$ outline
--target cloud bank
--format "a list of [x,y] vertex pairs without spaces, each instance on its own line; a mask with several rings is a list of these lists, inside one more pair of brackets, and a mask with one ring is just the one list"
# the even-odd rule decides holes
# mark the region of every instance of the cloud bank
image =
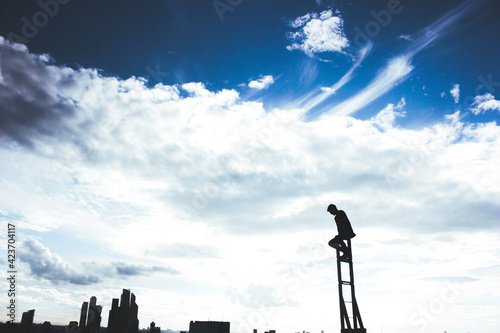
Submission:
[[[142,79],[121,80],[102,76],[92,70],[82,69],[77,71],[48,64],[22,47],[2,41],[2,115],[2,142],[5,161],[11,159],[8,146],[17,145],[60,164],[61,171],[71,173],[71,184],[86,201],[88,207],[114,217],[113,208],[94,204],[95,199],[117,204],[126,212],[149,211],[148,220],[168,209],[172,225],[183,224],[185,219],[221,226],[232,232],[284,230],[291,225],[300,226],[305,217],[329,200],[354,198],[369,197],[381,191],[395,195],[404,188],[411,189],[414,184],[463,188],[465,192],[455,191],[450,195],[465,207],[475,210],[470,193],[490,193],[483,227],[493,227],[494,204],[489,198],[497,197],[491,184],[485,184],[478,171],[492,169],[498,157],[494,151],[498,128],[495,124],[470,125],[461,122],[456,114],[431,127],[415,131],[396,128],[396,113],[385,108],[374,120],[362,121],[347,117],[350,112],[369,102],[383,90],[395,84],[411,70],[406,57],[393,60],[362,93],[336,107],[331,115],[308,123],[303,117],[305,110],[265,110],[261,103],[242,101],[235,90],[209,91],[200,83],[147,88]],[[433,229],[436,224],[420,219],[417,212],[405,226],[422,230]],[[407,172],[402,172],[406,157],[414,154],[423,155]],[[404,195],[417,206],[426,205],[427,199],[409,191]],[[469,226],[461,216],[454,220],[437,211],[442,226],[464,220],[463,227]],[[6,206],[19,214],[31,210],[13,203]],[[477,150],[454,155],[456,148],[473,145]],[[469,158],[475,161],[459,170],[453,165]],[[152,234],[150,246],[164,244],[164,240]],[[170,237],[180,244],[189,238],[172,233]],[[293,215],[286,213],[291,202],[296,202]],[[24,100],[15,109],[9,101]],[[405,213],[402,209],[392,223],[396,223]],[[384,226],[390,219],[380,216],[379,222]],[[480,100],[491,103],[492,99],[487,96]],[[98,191],[98,196],[85,192],[89,190]],[[476,158],[482,151],[488,158]],[[478,99],[477,108],[484,108]],[[33,83],[44,81],[42,87]],[[118,232],[115,237],[125,236]],[[30,112],[37,114],[28,118]]]

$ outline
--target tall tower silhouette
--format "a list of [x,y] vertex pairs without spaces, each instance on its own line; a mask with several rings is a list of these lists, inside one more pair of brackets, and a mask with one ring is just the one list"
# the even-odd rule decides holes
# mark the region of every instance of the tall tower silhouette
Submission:
[[135,301],[135,295],[127,289],[123,289],[123,291],[120,300],[120,304],[118,307],[118,299],[112,299],[112,306],[110,312],[109,310],[108,327],[107,333],[138,333],[139,322],[137,317],[138,315],[138,306]]
[[[341,333],[366,333],[366,329],[364,328],[360,313],[355,296],[354,275],[352,256],[351,239],[342,240],[347,251],[342,257],[341,252],[337,247],[337,266],[338,278],[339,300],[341,327]],[[342,274],[342,266],[347,266],[348,271]],[[348,300],[345,299],[344,295],[348,296]]]
[[99,333],[100,331],[101,316],[102,308],[100,305],[97,305],[97,300],[95,296],[91,296],[90,302],[83,302],[82,305],[80,319],[78,327],[82,333]]

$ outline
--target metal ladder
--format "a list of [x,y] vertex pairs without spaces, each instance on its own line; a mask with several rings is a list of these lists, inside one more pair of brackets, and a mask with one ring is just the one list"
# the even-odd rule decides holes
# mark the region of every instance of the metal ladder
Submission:
[[[366,329],[364,328],[355,296],[354,277],[351,244],[351,239],[345,240],[347,241],[342,240],[347,250],[344,254],[346,258],[341,258],[341,251],[337,248],[337,266],[339,289],[339,302],[341,326],[341,333],[366,333]],[[342,263],[347,263],[349,266],[349,280],[343,280],[342,273]],[[349,301],[344,300],[344,286],[350,286],[350,290],[351,300]],[[350,317],[347,308],[346,303],[351,303],[352,317]]]

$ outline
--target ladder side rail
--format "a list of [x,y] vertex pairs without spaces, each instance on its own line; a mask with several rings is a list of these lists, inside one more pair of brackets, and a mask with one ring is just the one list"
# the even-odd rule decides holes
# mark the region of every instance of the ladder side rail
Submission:
[[347,329],[351,329],[352,327],[350,321],[348,312],[342,296],[340,309],[341,315],[341,328],[345,330],[347,325]]
[[340,256],[340,252],[337,248],[337,267],[338,277],[339,299],[339,308],[340,312],[341,328],[345,330],[347,325],[347,329],[351,329],[351,326],[348,314],[343,295],[343,288],[342,275],[341,262],[339,258]]
[[359,328],[363,329],[364,327],[359,310],[356,300],[354,298],[353,302],[353,306],[354,316],[353,314],[354,327],[357,328],[357,325],[359,321]]
[[353,320],[354,328],[358,328],[358,321],[360,325],[360,328],[364,328],[359,310],[355,296],[354,272],[353,268],[352,255],[351,241],[352,240],[348,239],[349,257],[350,258],[349,263],[349,268],[351,287],[352,308],[353,314]]

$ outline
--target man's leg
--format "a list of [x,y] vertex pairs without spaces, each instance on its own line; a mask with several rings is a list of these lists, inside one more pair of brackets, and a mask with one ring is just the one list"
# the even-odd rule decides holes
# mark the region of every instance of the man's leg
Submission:
[[341,240],[337,238],[339,237],[337,236],[336,236],[328,242],[328,245],[336,249],[340,249],[340,245],[341,246],[339,242],[341,242]]

